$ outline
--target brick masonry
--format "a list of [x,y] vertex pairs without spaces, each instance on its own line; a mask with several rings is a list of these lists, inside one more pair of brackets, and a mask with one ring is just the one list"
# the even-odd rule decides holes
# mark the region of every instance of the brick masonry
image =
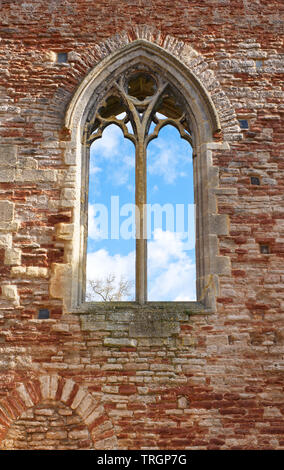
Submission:
[[[1,4],[0,80],[0,435],[3,449],[72,448],[113,449],[284,449],[283,350],[284,333],[283,316],[284,299],[283,144],[283,29],[281,1],[228,1],[224,0],[135,2],[73,0],[18,2],[3,0]],[[106,56],[137,39],[144,39],[158,45],[187,63],[211,96],[222,125],[223,138],[230,146],[212,151],[212,163],[218,170],[218,186],[215,191],[218,214],[229,225],[225,231],[216,219],[219,256],[229,260],[229,269],[220,271],[216,313],[211,314],[182,312],[171,309],[137,313],[130,309],[100,309],[79,314],[66,312],[58,279],[63,279],[68,289],[70,248],[72,239],[76,176],[68,146],[68,130],[64,129],[65,112],[74,94],[87,74]],[[51,318],[38,320],[39,309],[49,309]],[[67,62],[57,63],[57,52],[67,53]],[[261,253],[260,244],[269,245],[269,253]],[[258,177],[260,185],[253,185],[250,177]],[[247,120],[247,129],[239,125],[239,120]]]

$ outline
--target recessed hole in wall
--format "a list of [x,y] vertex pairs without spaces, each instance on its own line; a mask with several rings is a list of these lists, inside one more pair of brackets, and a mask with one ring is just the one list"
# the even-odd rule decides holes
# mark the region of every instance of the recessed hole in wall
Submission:
[[263,60],[256,60],[255,63],[257,69],[262,68],[263,64]]
[[65,52],[60,52],[58,53],[57,54],[57,63],[67,63],[68,61],[68,54]]
[[243,129],[248,129],[248,121],[244,119],[240,119],[242,120],[239,120],[240,128]]
[[254,185],[260,185],[260,181],[259,177],[254,176],[252,177],[251,178],[251,184]]
[[270,252],[270,250],[269,245],[265,244],[260,244],[260,253],[265,254],[269,254]]
[[40,309],[38,313],[38,319],[48,319],[49,317],[49,310],[47,309]]

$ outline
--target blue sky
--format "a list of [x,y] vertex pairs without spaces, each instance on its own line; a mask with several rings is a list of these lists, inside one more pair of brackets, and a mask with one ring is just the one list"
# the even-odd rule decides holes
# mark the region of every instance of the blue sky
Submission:
[[[164,209],[162,220],[154,217],[155,211],[148,218],[148,299],[157,301],[178,300],[195,300],[195,272],[193,184],[192,163],[192,153],[190,145],[184,140],[173,126],[166,126],[160,132],[158,138],[151,141],[147,150],[147,203],[153,208],[155,204]],[[105,129],[103,136],[92,144],[90,159],[88,249],[87,260],[87,279],[103,279],[110,273],[115,273],[118,279],[122,277],[135,281],[135,236],[134,217],[135,189],[135,148],[131,141],[124,138],[119,126],[111,125]],[[177,233],[184,224],[185,234]],[[134,281],[130,298],[134,297]]]

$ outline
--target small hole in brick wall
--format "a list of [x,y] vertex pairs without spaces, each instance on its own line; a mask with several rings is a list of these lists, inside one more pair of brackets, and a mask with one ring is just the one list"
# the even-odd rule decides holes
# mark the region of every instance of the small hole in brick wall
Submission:
[[57,54],[57,63],[67,63],[68,61],[68,54],[65,52],[60,52],[58,53]]
[[257,177],[253,176],[252,178],[251,176],[251,184],[254,185],[260,185],[260,181],[259,177]]
[[38,313],[38,319],[48,319],[50,315],[49,312],[49,310],[47,309],[40,309]]
[[256,60],[255,63],[257,69],[258,69],[262,68],[263,64],[263,60]]
[[248,121],[245,119],[241,119],[239,120],[240,128],[243,129],[248,129]]
[[268,254],[270,253],[270,249],[268,244],[260,244],[260,253],[264,254]]

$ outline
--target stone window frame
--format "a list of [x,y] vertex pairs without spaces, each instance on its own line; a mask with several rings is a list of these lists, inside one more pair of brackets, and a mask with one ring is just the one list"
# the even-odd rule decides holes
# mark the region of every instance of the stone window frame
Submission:
[[[85,77],[75,93],[66,111],[64,132],[68,133],[68,142],[66,142],[65,163],[75,170],[76,177],[75,200],[73,212],[73,230],[68,259],[68,267],[62,266],[62,274],[65,278],[62,296],[65,310],[71,312],[85,312],[96,306],[106,308],[106,303],[98,302],[86,302],[84,294],[86,277],[86,223],[87,211],[84,185],[88,179],[89,147],[83,139],[87,116],[98,98],[98,89],[115,74],[122,73],[135,64],[146,64],[151,68],[160,70],[175,87],[181,91],[187,104],[194,140],[193,146],[194,164],[194,189],[196,204],[196,241],[197,301],[187,302],[147,302],[146,307],[172,308],[185,310],[195,313],[214,313],[216,309],[216,299],[219,289],[219,276],[230,274],[230,261],[228,257],[219,255],[218,235],[228,235],[229,225],[228,215],[218,213],[216,196],[219,180],[218,167],[214,166],[212,156],[214,151],[229,150],[229,142],[220,142],[221,128],[219,117],[210,95],[196,75],[183,63],[166,50],[155,44],[145,40],[136,40],[105,58]],[[130,306],[130,302],[119,302],[120,306]],[[139,307],[138,302],[131,302],[132,307]],[[113,307],[112,301],[108,306]]]

